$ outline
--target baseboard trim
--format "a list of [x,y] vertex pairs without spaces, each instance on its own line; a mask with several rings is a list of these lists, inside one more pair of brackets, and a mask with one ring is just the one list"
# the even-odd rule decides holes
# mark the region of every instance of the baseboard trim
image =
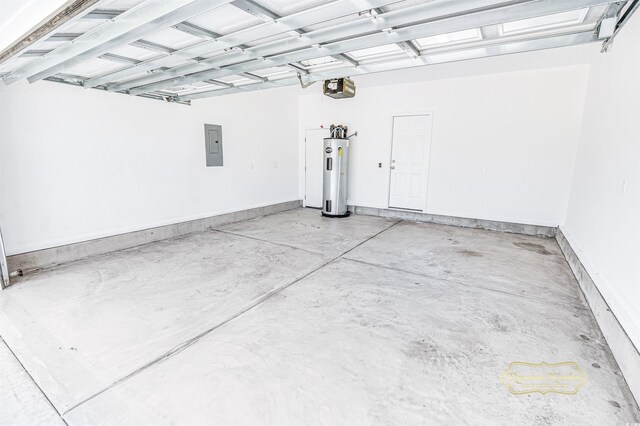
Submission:
[[350,206],[350,210],[357,215],[365,215],[407,220],[430,223],[496,231],[550,238],[556,237],[557,228],[546,226],[514,223],[508,222],[489,220],[457,217],[431,214],[399,210],[358,206]]
[[154,242],[205,230],[231,223],[255,218],[301,207],[301,200],[295,200],[213,216],[201,219],[178,223],[142,230],[81,242],[14,255],[7,257],[8,270],[13,273],[20,270],[24,273],[111,252],[134,247]]
[[640,353],[634,344],[600,292],[597,286],[560,227],[556,235],[556,239],[572,271],[576,278],[588,304],[608,344],[621,372],[625,379],[631,392],[637,403],[640,402],[640,359]]

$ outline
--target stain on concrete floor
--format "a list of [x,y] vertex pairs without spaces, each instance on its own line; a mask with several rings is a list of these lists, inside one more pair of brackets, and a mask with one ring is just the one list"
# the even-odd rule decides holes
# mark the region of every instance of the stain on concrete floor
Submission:
[[[300,209],[225,227],[224,232],[206,232],[81,261],[25,277],[21,283],[0,294],[0,333],[68,424],[186,424],[498,424],[511,425],[622,424],[639,421],[640,414],[554,240],[485,231],[402,222],[359,216],[337,221],[322,219],[317,211]],[[514,360],[532,363],[574,361],[588,374],[588,384],[576,395],[511,395],[499,381],[499,374]],[[46,404],[34,404],[35,417],[60,419],[54,409]],[[5,386],[0,391],[0,404],[18,409],[20,404],[6,405]],[[0,424],[16,414],[0,409]],[[34,385],[20,390],[34,395]]]

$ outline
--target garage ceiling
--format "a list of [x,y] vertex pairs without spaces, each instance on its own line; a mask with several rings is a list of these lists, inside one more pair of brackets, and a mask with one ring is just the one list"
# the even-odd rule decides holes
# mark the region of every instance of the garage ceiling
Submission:
[[437,0],[427,1],[405,0],[127,0],[77,0],[67,3],[65,13],[0,55],[0,75],[6,85],[25,79],[31,82],[46,80],[175,102],[188,102],[193,99],[397,69],[589,43],[607,41],[638,6],[638,1],[584,0]]

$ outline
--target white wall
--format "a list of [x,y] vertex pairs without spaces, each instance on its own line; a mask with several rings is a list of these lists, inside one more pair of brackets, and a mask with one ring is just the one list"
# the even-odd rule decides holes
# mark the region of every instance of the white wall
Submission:
[[605,55],[595,54],[588,89],[584,125],[580,142],[566,223],[562,228],[607,302],[637,347],[640,347],[640,234],[640,141],[638,134],[638,122],[640,110],[640,57],[636,43],[640,36],[640,14],[636,14],[615,41],[612,51]]
[[66,4],[69,0],[0,0],[0,50],[2,50],[10,45],[35,27],[41,22],[45,20]]
[[[288,88],[203,100],[190,107],[46,82],[31,85],[22,83],[0,90],[0,220],[9,254],[13,254],[269,204],[298,199],[297,88]],[[205,168],[204,123],[223,125],[224,168]]]
[[[393,115],[425,112],[433,114],[433,130],[427,204],[427,213],[554,226],[564,223],[582,117],[588,73],[587,64],[553,68],[478,75],[459,78],[391,85],[358,87],[357,97],[347,100],[334,100],[316,93],[300,97],[301,140],[306,129],[343,123],[360,133],[351,146],[349,204],[382,208],[388,207],[389,176]],[[473,68],[474,62],[454,64],[458,69]],[[389,73],[383,79],[387,81],[401,81]],[[502,57],[487,60],[501,63]]]

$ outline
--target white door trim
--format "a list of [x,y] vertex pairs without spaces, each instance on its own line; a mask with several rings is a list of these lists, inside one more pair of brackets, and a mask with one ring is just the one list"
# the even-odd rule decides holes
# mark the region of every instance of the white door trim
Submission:
[[426,168],[426,184],[425,184],[427,193],[425,197],[425,202],[422,208],[421,212],[428,213],[429,198],[430,192],[429,188],[431,180],[431,164],[433,140],[434,116],[433,111],[413,111],[411,112],[401,112],[393,113],[391,119],[392,122],[390,140],[388,155],[388,162],[389,166],[388,170],[387,191],[387,208],[391,210],[415,212],[417,210],[399,208],[390,206],[391,190],[391,183],[392,175],[391,171],[393,152],[394,121],[396,117],[430,116],[431,120],[431,124],[428,137],[430,141],[428,149],[428,161],[422,166]]
[[[304,176],[303,180],[304,184],[303,205],[305,207],[309,207],[307,204],[307,170],[308,166],[307,161],[308,148],[307,137],[309,132],[316,131],[326,131],[328,136],[329,129],[322,127],[315,127],[313,128],[304,128],[304,168],[303,172]],[[322,209],[322,200],[321,198],[319,207],[311,206],[311,208],[315,208]],[[320,176],[320,182],[322,182],[322,176]],[[320,158],[320,165],[322,161],[322,158]]]

